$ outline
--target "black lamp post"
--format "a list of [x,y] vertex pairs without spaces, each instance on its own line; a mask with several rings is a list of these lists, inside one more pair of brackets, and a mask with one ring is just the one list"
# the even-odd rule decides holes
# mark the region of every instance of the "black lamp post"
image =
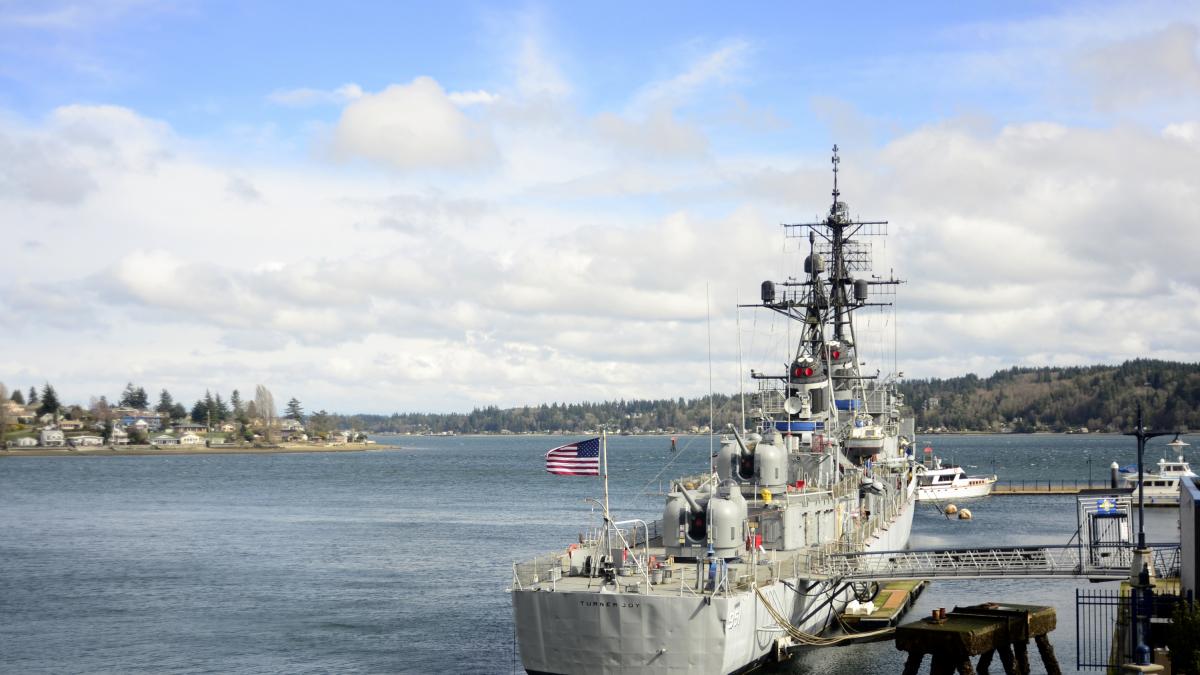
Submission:
[[1139,572],[1136,586],[1131,594],[1132,599],[1134,660],[1137,665],[1150,665],[1150,649],[1146,643],[1150,620],[1149,611],[1152,601],[1152,593],[1149,575],[1150,556],[1146,544],[1144,527],[1144,453],[1146,440],[1171,433],[1163,431],[1147,431],[1143,424],[1142,404],[1138,401],[1136,431],[1124,433],[1137,437],[1138,485],[1138,528],[1137,543],[1134,555],[1141,560],[1141,568]]

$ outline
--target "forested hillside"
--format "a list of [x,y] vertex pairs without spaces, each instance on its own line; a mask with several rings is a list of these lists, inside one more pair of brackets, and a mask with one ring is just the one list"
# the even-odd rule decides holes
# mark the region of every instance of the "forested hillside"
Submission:
[[[1148,425],[1165,429],[1200,428],[1200,364],[1137,359],[1117,366],[1011,368],[982,379],[974,374],[955,378],[906,381],[901,387],[921,429],[1028,432],[1077,430],[1085,427],[1091,431],[1117,431],[1130,429],[1138,400],[1144,403]],[[710,422],[708,397],[688,399],[639,400],[567,404],[546,404],[509,409],[486,407],[463,414],[396,413],[391,415],[337,416],[342,426],[376,432],[421,433],[517,433],[597,430],[603,423],[613,432],[687,432],[706,428]],[[718,429],[738,419],[741,405],[737,396],[718,394],[713,400]]]
[[1150,360],[1134,360],[1115,366],[1012,368],[985,378],[969,375],[947,379],[913,380],[903,383],[901,390],[916,413],[918,427],[953,430],[1063,431],[1085,427],[1092,431],[1117,431],[1131,429],[1139,400],[1143,403],[1147,426],[1167,429],[1200,428],[1200,364]]

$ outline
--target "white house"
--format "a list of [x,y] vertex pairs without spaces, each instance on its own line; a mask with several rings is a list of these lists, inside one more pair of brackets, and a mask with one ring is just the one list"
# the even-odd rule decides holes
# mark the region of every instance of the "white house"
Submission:
[[113,428],[110,437],[110,442],[114,445],[127,445],[129,442],[129,437],[128,433],[118,426]]
[[103,440],[101,436],[87,435],[83,435],[69,438],[68,441],[73,447],[94,447],[103,445]]
[[163,445],[180,445],[180,439],[168,434],[163,434],[152,439],[152,444],[160,446]]
[[58,429],[42,429],[39,434],[38,444],[44,447],[62,447],[66,445],[65,437],[62,431]]
[[179,437],[178,443],[182,445],[198,445],[203,444],[203,439],[198,435],[188,432]]
[[30,437],[20,437],[9,443],[15,447],[21,447],[25,448],[30,447],[36,447],[38,443],[37,439]]

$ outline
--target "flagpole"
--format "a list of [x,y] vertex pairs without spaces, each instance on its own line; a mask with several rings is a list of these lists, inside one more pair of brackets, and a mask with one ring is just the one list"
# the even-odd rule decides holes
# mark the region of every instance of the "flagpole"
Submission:
[[607,456],[607,434],[606,429],[602,429],[602,436],[601,449],[603,460],[603,476],[604,502],[605,518],[607,519],[609,515],[609,498],[608,479]]

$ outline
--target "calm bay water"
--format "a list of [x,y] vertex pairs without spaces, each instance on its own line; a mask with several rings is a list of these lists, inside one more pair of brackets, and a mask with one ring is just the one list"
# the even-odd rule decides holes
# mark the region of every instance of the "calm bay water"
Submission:
[[[0,457],[0,670],[13,673],[118,672],[356,673],[421,672],[517,673],[507,586],[512,562],[574,542],[579,530],[596,522],[583,498],[600,496],[597,479],[555,477],[542,472],[542,455],[565,438],[520,437],[395,438],[402,447],[364,453],[134,457]],[[939,453],[982,474],[995,470],[1004,479],[1088,478],[1088,457],[1095,481],[1106,481],[1110,462],[1133,463],[1137,449],[1126,436],[926,436]],[[948,521],[928,506],[917,507],[912,547],[1013,543],[1065,543],[1075,529],[1074,497],[992,497],[972,504],[975,521]],[[617,517],[656,517],[660,510],[659,481],[706,467],[709,438],[681,437],[679,453],[671,453],[667,437],[614,437],[609,444],[612,501]],[[1090,586],[1068,581],[938,581],[920,598],[913,617],[934,607],[994,600],[1055,604],[1060,625],[1052,637],[1066,671],[1074,666],[1074,588]],[[903,663],[890,642],[809,653],[782,669],[794,673],[896,673]],[[1178,537],[1174,514],[1157,511],[1147,521],[1152,541]],[[1166,439],[1156,439],[1146,456],[1156,461]]]

